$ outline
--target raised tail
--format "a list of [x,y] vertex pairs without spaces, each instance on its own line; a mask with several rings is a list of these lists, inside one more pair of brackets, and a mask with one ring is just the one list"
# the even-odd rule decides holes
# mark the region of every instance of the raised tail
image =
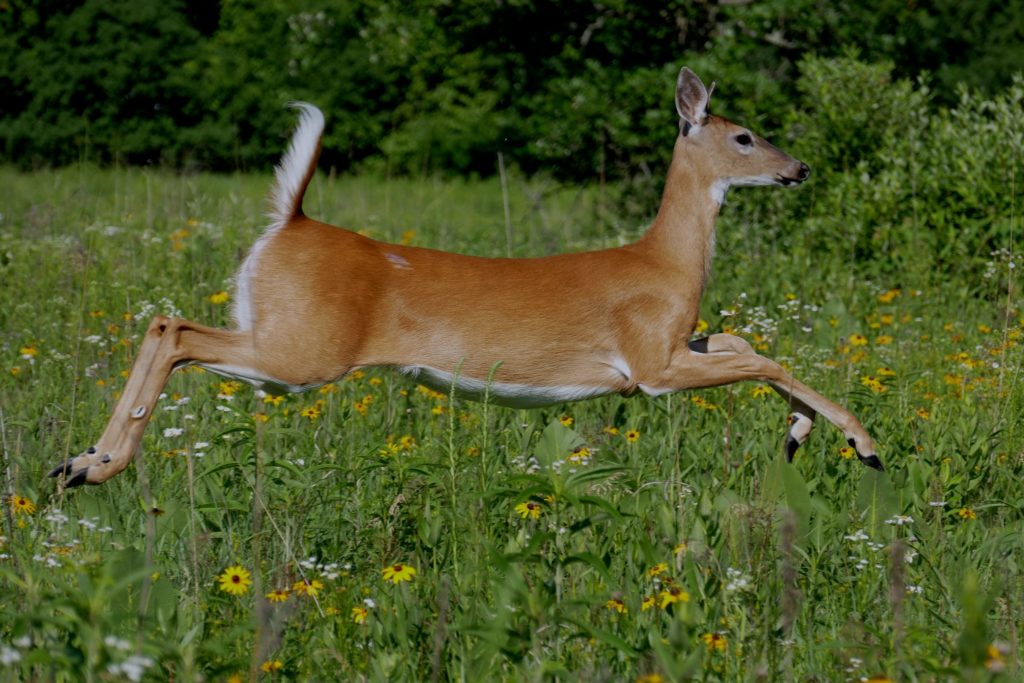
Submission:
[[276,225],[282,225],[302,214],[302,200],[316,168],[324,125],[324,117],[320,110],[312,104],[301,102],[295,102],[288,105],[300,111],[299,120],[288,149],[280,163],[275,169],[275,184],[271,193],[271,216]]

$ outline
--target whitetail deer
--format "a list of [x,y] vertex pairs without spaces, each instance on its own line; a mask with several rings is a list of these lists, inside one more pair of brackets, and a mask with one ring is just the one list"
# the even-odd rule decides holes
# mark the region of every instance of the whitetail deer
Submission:
[[324,120],[319,109],[304,103],[291,144],[276,172],[271,226],[257,241],[236,276],[235,329],[215,329],[185,320],[158,316],[151,322],[120,400],[98,443],[54,469],[51,476],[65,475],[67,486],[104,482],[127,467],[139,447],[144,430],[169,374],[176,368],[192,364],[274,390],[302,391],[334,380],[359,367],[390,366],[442,390],[452,387],[474,399],[487,393],[496,403],[514,406],[541,406],[617,393],[652,395],[750,380],[768,382],[792,408],[785,446],[789,459],[807,437],[818,412],[841,430],[866,465],[882,469],[871,438],[854,415],[791,377],[775,362],[757,354],[744,339],[723,333],[691,340],[713,255],[716,219],[728,187],[740,185],[796,185],[808,178],[809,168],[744,128],[707,112],[709,92],[693,72],[684,67],[677,80],[676,101],[680,126],[660,208],[651,227],[638,242],[618,248],[529,259],[482,258],[380,242],[305,217],[301,201],[317,165]]

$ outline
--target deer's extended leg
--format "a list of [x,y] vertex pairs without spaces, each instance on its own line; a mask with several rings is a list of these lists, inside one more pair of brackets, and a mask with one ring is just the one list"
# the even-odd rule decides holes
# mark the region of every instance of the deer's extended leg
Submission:
[[[854,415],[792,377],[776,362],[755,353],[699,353],[688,349],[675,355],[670,366],[657,381],[657,386],[679,390],[712,387],[743,381],[766,381],[784,396],[789,396],[797,404],[802,404],[809,410],[820,414],[842,431],[849,444],[854,447],[860,460],[865,464],[879,470],[884,469],[877,455],[873,440]],[[723,342],[719,348],[727,345]]]
[[[799,447],[806,441],[812,429],[817,412],[794,395],[789,386],[772,382],[768,383],[786,402],[790,408],[785,445],[787,459],[791,462]],[[713,334],[708,337],[690,342],[689,347],[692,351],[703,354],[744,354],[757,355],[754,349],[746,340],[731,334]]]
[[250,333],[205,327],[189,321],[157,316],[149,326],[123,392],[100,439],[77,457],[67,460],[50,472],[50,476],[65,475],[65,486],[102,483],[127,467],[138,449],[146,426],[158,399],[170,374],[176,367],[193,362],[223,364],[241,368],[255,368],[255,362]]

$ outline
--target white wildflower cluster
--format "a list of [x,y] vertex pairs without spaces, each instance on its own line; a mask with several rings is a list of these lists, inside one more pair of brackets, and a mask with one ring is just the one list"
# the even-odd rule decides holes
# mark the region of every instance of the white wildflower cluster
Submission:
[[752,585],[751,578],[738,569],[729,566],[726,571],[727,578],[727,582],[725,586],[725,591],[730,592],[745,591],[750,589]]
[[348,573],[351,569],[351,564],[334,562],[330,563],[321,563],[316,556],[310,556],[309,558],[299,561],[299,566],[310,572],[316,572],[324,578],[328,580],[335,580]]
[[47,522],[56,526],[62,526],[68,522],[69,520],[68,516],[58,509],[54,509],[46,513],[46,515],[42,518]]
[[[181,407],[187,405],[191,401],[191,397],[184,396],[175,400],[172,404],[164,406],[162,410],[171,412],[176,411]],[[161,394],[161,398],[166,397],[166,394]]]
[[[845,670],[847,673],[851,673],[855,672],[861,668],[863,664],[863,660],[857,657],[853,657],[851,656],[848,661],[848,664]],[[865,677],[860,680],[867,680]]]
[[182,313],[168,297],[162,297],[157,304],[146,301],[141,303],[139,311],[133,316],[135,321],[147,321],[158,313],[172,317],[182,317]]
[[990,253],[991,260],[986,263],[983,277],[987,279],[991,279],[1003,273],[1015,270],[1017,265],[1014,259],[1012,252],[1006,248],[1000,248]]
[[852,534],[843,536],[845,540],[853,542],[858,542],[870,539],[869,537],[863,529],[859,529]]
[[112,663],[107,666],[107,672],[114,676],[121,675],[133,682],[137,683],[142,680],[146,670],[153,666],[155,663],[153,659],[142,655],[130,655],[127,659],[119,663]]
[[162,433],[164,438],[174,438],[180,436],[184,433],[184,429],[176,427],[170,427],[164,429]]
[[896,515],[884,521],[885,524],[900,526],[911,524],[915,521],[911,516],[907,515]]
[[0,644],[0,664],[7,666],[18,663],[22,658],[21,652],[14,648],[6,644]]
[[512,464],[521,469],[525,470],[528,474],[532,474],[540,472],[542,468],[540,463],[536,457],[531,455],[532,456],[518,456],[512,459]]

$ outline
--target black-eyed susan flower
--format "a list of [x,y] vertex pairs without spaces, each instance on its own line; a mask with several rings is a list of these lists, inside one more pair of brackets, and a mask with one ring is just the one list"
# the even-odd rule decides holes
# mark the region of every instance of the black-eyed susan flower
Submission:
[[901,289],[891,289],[878,296],[878,301],[882,303],[890,303],[901,295]]
[[296,594],[312,598],[317,597],[325,585],[317,579],[306,579],[294,583],[291,590]]
[[709,652],[725,652],[727,648],[727,640],[726,635],[716,632],[702,634],[701,638]]
[[880,335],[875,338],[874,343],[879,346],[891,344],[894,340],[893,336],[887,335]]
[[620,614],[624,614],[628,613],[628,609],[623,600],[619,598],[611,598],[604,603],[606,608]]
[[9,498],[9,505],[15,514],[24,515],[31,515],[37,510],[36,505],[29,499],[13,493]]
[[656,577],[664,573],[668,570],[668,564],[665,562],[660,562],[649,568],[647,572],[648,577]]
[[229,292],[221,290],[214,293],[208,296],[207,299],[209,302],[215,305],[221,305],[227,303],[230,298]]
[[413,566],[408,564],[397,563],[383,568],[382,571],[382,576],[385,581],[389,581],[395,584],[411,581],[416,575],[417,571]]
[[839,449],[839,454],[841,458],[846,459],[852,459],[856,454],[855,449],[849,446],[844,446]]
[[218,578],[220,590],[236,596],[241,596],[247,593],[252,582],[251,575],[247,569],[239,565],[235,565],[227,568]]
[[279,660],[275,659],[273,660],[267,660],[263,662],[260,666],[261,671],[265,673],[270,673],[278,671],[283,668],[283,663]]
[[766,385],[761,384],[754,387],[752,391],[752,397],[758,398],[767,396],[771,393],[771,389]]
[[613,436],[619,435],[619,428],[615,426],[606,426],[602,429],[603,433]]
[[365,607],[359,606],[351,607],[351,617],[354,623],[359,624],[365,624],[368,618],[369,612]]
[[559,417],[559,421],[563,426],[567,427],[571,427],[574,422],[574,418],[568,415],[563,415]]
[[860,383],[875,393],[884,393],[889,390],[882,382],[881,380],[874,376],[862,376],[860,379]]
[[665,679],[661,674],[655,672],[655,673],[646,674],[637,677],[636,683],[664,683]]
[[931,415],[929,411],[923,408],[918,408],[916,412],[917,417],[922,420],[926,421],[930,420]]
[[517,504],[515,507],[515,511],[524,519],[530,518],[536,520],[541,516],[542,508],[539,503],[532,501],[528,501]]
[[866,346],[868,343],[868,338],[861,334],[854,334],[849,337],[849,342],[851,346],[859,347],[860,346]]
[[677,603],[685,603],[689,601],[690,597],[686,591],[677,586],[672,586],[658,593],[659,605],[660,609],[665,609],[670,605]]
[[306,418],[312,422],[319,418],[321,414],[320,408],[314,405],[315,406],[310,406],[300,411],[300,415]]
[[969,507],[964,506],[957,511],[957,515],[963,520],[968,521],[974,520],[978,517],[975,511]]
[[628,443],[634,443],[638,441],[640,437],[640,432],[635,429],[630,429],[625,432],[624,437]]
[[651,595],[643,597],[641,604],[641,611],[645,611],[650,609],[654,607],[656,603],[655,596]]
[[285,602],[290,596],[290,591],[284,588],[280,588],[266,594],[266,597],[270,602],[277,603]]

